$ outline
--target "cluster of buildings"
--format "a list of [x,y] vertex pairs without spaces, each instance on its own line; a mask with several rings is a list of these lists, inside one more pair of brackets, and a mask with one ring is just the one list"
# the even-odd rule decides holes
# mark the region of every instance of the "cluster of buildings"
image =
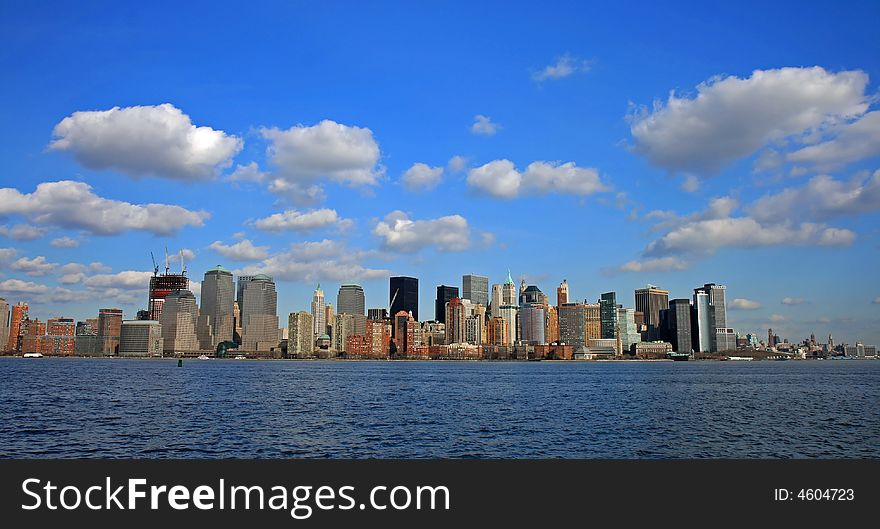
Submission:
[[710,283],[694,289],[692,297],[669,299],[669,292],[652,284],[634,291],[634,307],[624,307],[615,292],[602,293],[596,301],[572,299],[567,280],[557,286],[555,303],[535,285],[516,284],[508,271],[505,282],[490,285],[488,277],[472,274],[462,275],[461,286],[437,286],[433,320],[419,319],[419,279],[405,276],[390,277],[388,307],[366,308],[364,289],[358,284],[344,284],[338,288],[335,308],[319,285],[315,288],[309,310],[289,313],[286,328],[280,327],[274,279],[262,274],[234,278],[233,273],[219,265],[204,273],[200,304],[190,289],[186,272],[159,274],[156,268],[150,282],[147,307],[130,320],[123,319],[122,309],[101,309],[96,318],[77,323],[70,318],[57,318],[42,322],[28,317],[27,303],[10,306],[0,299],[0,340],[7,352],[65,356],[188,356],[222,354],[229,349],[248,356],[301,358],[408,359],[541,359],[664,358],[670,354],[722,354],[740,349],[762,349],[808,357],[823,357],[838,351],[849,356],[876,357],[875,346],[834,346],[830,335],[828,344],[817,344],[814,336],[795,347],[768,331],[767,343],[751,334],[739,337],[727,323],[726,286]]

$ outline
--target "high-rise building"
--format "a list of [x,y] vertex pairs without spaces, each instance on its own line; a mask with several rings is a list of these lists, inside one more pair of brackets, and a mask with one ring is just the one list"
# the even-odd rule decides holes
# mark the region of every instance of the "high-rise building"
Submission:
[[207,325],[208,335],[211,337],[209,343],[201,344],[204,349],[215,349],[218,344],[225,341],[232,341],[234,337],[235,326],[234,307],[234,284],[232,272],[219,265],[205,272],[201,288],[201,298],[200,317],[204,318],[203,327]]
[[60,317],[47,320],[46,329],[45,345],[42,348],[44,354],[59,356],[71,356],[74,354],[75,338],[75,321],[71,318]]
[[631,308],[624,308],[622,307],[618,309],[618,333],[621,343],[621,350],[625,352],[629,352],[633,344],[641,342],[641,336],[635,321],[635,310]]
[[714,333],[711,323],[711,310],[708,293],[699,288],[694,290],[692,313],[692,322],[691,329],[693,341],[693,350],[697,352],[708,352],[712,350],[712,336]]
[[435,303],[435,315],[434,320],[438,322],[445,323],[446,311],[446,304],[454,298],[459,298],[459,291],[458,287],[441,285],[437,287]]
[[313,340],[326,333],[327,320],[326,319],[326,308],[323,290],[321,288],[320,284],[317,284],[315,291],[314,289],[313,298],[311,304],[311,311],[313,322]]
[[500,313],[500,307],[503,303],[502,302],[502,284],[493,284],[491,292],[492,292],[490,301],[489,312],[492,317],[497,317]]
[[587,341],[586,330],[586,305],[578,303],[564,303],[559,306],[558,311],[560,342],[568,345],[572,345],[575,351],[586,346]]
[[392,327],[391,323],[386,320],[367,320],[367,327],[366,342],[367,354],[372,358],[387,358],[389,354],[390,350]]
[[396,314],[401,311],[412,313],[414,319],[419,321],[418,303],[419,291],[418,279],[413,277],[400,276],[390,277],[389,286],[389,296],[390,314]]
[[567,280],[563,280],[557,289],[557,301],[556,305],[558,307],[569,302],[569,286]]
[[313,355],[315,347],[314,322],[313,316],[310,312],[300,311],[298,312],[289,314],[288,325],[288,356],[299,358],[305,358]]
[[519,317],[521,332],[521,342],[531,345],[541,345],[547,343],[545,336],[545,306],[543,303],[531,302],[526,302],[520,305],[519,312]]
[[[337,314],[349,314],[355,316],[355,330],[353,334],[358,334],[363,335],[365,331],[366,318],[365,313],[365,297],[363,288],[359,285],[353,284],[343,284],[339,289],[337,297],[337,304],[336,308]],[[339,351],[343,350],[340,347]]]
[[200,345],[197,332],[199,312],[195,296],[188,290],[180,290],[168,294],[165,298],[160,319],[164,353],[169,354],[192,352],[200,350]]
[[465,327],[465,323],[467,315],[465,306],[459,297],[453,297],[445,306],[445,316],[444,320],[445,326],[445,341],[447,345],[466,342]]
[[46,333],[46,324],[38,319],[28,319],[22,321],[20,327],[20,353],[44,353],[44,340]]
[[277,311],[277,296],[273,279],[265,274],[256,274],[244,282],[240,276],[239,283],[241,294],[240,306],[242,321],[242,349],[246,351],[269,351],[278,346],[279,342],[279,331]]
[[9,328],[10,308],[8,303],[4,298],[0,297],[0,347],[2,350],[6,350],[9,338]]
[[112,356],[117,354],[118,350],[123,314],[122,309],[114,308],[107,308],[99,310],[97,335],[100,349],[98,353],[103,356]]
[[601,309],[599,303],[592,304],[586,302],[584,305],[585,325],[586,341],[600,339],[602,331],[601,326]]
[[333,307],[332,303],[325,303],[325,320],[326,324],[325,329],[326,334],[332,339],[333,335],[333,331],[335,322],[334,317],[335,316]]
[[509,322],[501,316],[497,316],[491,318],[488,324],[488,329],[487,344],[495,346],[508,346],[512,345],[510,338]]
[[158,268],[154,269],[154,274],[150,279],[148,303],[149,320],[160,320],[164,302],[166,298],[170,293],[188,289],[188,279],[182,269],[180,274],[170,273],[170,269],[166,261],[165,274],[159,275]]
[[649,284],[646,288],[635,290],[635,311],[644,313],[644,323],[647,328],[647,340],[659,339],[662,332],[659,325],[659,311],[668,308],[668,291]]
[[510,305],[514,306],[518,304],[516,286],[512,278],[510,271],[509,270],[507,278],[502,286],[501,293],[501,305]]
[[6,351],[21,351],[21,344],[20,340],[22,323],[28,318],[29,307],[26,303],[18,302],[11,309],[9,324],[8,339],[6,345]]
[[485,307],[489,307],[489,288],[488,277],[470,274],[462,275],[462,299],[467,299],[471,301],[475,304],[480,304]]
[[601,330],[601,338],[606,339],[611,339],[616,338],[617,322],[617,313],[618,305],[616,299],[616,292],[611,291],[601,294],[599,302],[600,306]]
[[666,338],[672,345],[673,351],[687,353],[691,352],[693,343],[691,325],[691,307],[690,300],[686,299],[674,299],[669,302],[669,308],[665,309],[666,325]]
[[[345,352],[345,347],[349,336],[353,336],[357,334],[356,329],[356,315],[345,313],[338,313],[334,318],[333,349],[338,353]],[[360,318],[365,318],[361,314]],[[364,336],[362,334],[358,336]]]
[[[695,289],[695,298],[699,292],[705,293],[708,300],[710,351],[715,352],[724,351],[735,349],[735,334],[734,330],[727,327],[726,314],[726,286],[712,283],[707,283],[702,287]],[[731,336],[733,336],[733,347],[730,343]]]
[[395,344],[396,350],[395,355],[399,357],[403,357],[411,355],[414,351],[416,347],[421,345],[421,328],[418,322],[408,313],[401,311],[395,315],[394,321],[395,331]]
[[554,305],[548,305],[546,308],[547,312],[545,338],[548,344],[559,342],[559,331],[558,308]]
[[161,322],[152,320],[124,320],[121,325],[119,351],[119,356],[143,356],[147,357],[158,356],[162,356],[163,352],[163,343]]
[[367,320],[383,320],[388,319],[388,310],[384,308],[370,308],[367,312]]

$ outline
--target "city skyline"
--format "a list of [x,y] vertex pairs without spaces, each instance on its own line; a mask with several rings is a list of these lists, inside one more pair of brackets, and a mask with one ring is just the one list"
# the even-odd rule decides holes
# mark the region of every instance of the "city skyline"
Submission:
[[202,273],[220,263],[235,275],[274,277],[281,326],[290,312],[306,311],[318,282],[334,305],[339,284],[361,284],[367,308],[388,307],[388,277],[418,277],[420,320],[432,319],[436,286],[451,285],[463,292],[462,274],[489,276],[489,286],[503,283],[508,269],[551,296],[563,278],[571,284],[571,301],[596,300],[605,292],[617,292],[617,302],[632,308],[631,292],[652,283],[669,291],[670,298],[688,298],[706,280],[728,285],[728,328],[762,334],[769,328],[790,339],[833,334],[838,341],[880,343],[880,285],[874,277],[880,245],[880,181],[879,36],[872,26],[880,6],[867,4],[829,16],[821,5],[688,6],[678,16],[650,3],[620,6],[461,4],[452,9],[410,5],[405,13],[382,6],[298,6],[279,4],[263,10],[229,8],[240,23],[226,35],[236,46],[218,47],[214,28],[229,14],[178,5],[171,21],[156,13],[130,17],[126,7],[21,5],[0,23],[0,65],[16,77],[0,89],[7,106],[0,128],[0,295],[11,304],[26,300],[34,317],[90,319],[102,308],[119,307],[131,318],[143,308],[153,267],[150,252],[176,271],[187,265],[195,298],[201,300]]

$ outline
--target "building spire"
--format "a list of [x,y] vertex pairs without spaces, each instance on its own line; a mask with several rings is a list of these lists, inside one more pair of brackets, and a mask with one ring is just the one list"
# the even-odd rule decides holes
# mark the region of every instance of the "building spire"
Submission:
[[510,269],[508,269],[508,274],[507,279],[505,282],[505,284],[514,284],[514,282],[511,275]]

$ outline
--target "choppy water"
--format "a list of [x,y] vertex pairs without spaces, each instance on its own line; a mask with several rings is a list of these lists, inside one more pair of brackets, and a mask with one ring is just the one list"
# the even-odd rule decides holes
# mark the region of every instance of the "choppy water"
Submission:
[[583,363],[208,361],[186,360],[182,369],[172,360],[55,359],[29,360],[0,357],[0,457],[313,458],[536,457],[600,458],[813,457],[833,458],[880,457],[880,361],[612,363]]

